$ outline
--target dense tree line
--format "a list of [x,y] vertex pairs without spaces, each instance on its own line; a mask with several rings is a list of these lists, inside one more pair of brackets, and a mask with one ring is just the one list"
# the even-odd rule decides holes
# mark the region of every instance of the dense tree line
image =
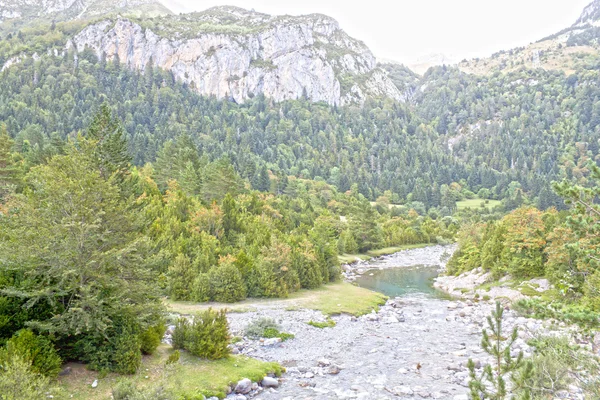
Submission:
[[[511,276],[520,280],[546,276],[556,288],[559,295],[555,300],[565,300],[577,305],[582,305],[596,312],[600,312],[600,266],[598,234],[598,222],[600,214],[598,203],[600,169],[594,165],[590,165],[592,184],[588,187],[574,184],[566,180],[559,184],[555,184],[555,190],[572,205],[571,210],[559,212],[552,208],[543,212],[533,207],[523,207],[513,211],[499,220],[466,224],[458,234],[459,249],[448,263],[448,272],[456,274],[481,267],[492,274],[492,279]],[[595,325],[599,323],[596,316],[593,321]]]
[[[549,181],[563,177],[581,179],[586,173],[584,165],[598,149],[598,74],[596,70],[583,71],[568,77],[556,72],[527,71],[483,77],[470,76],[450,68],[434,68],[427,73],[407,104],[371,100],[363,107],[334,108],[301,100],[276,104],[260,95],[243,105],[197,96],[191,88],[176,82],[171,74],[148,66],[142,74],[134,73],[118,62],[107,62],[86,51],[80,54],[68,53],[61,57],[27,58],[3,72],[0,84],[0,116],[25,156],[35,163],[55,153],[61,141],[74,135],[90,123],[93,111],[106,99],[123,122],[134,164],[139,166],[157,159],[164,143],[186,133],[207,161],[227,158],[242,178],[250,180],[253,188],[265,190],[266,176],[271,173],[325,181],[346,192],[354,182],[365,197],[374,200],[389,190],[394,203],[420,201],[428,208],[442,206],[442,186],[457,182],[472,193],[487,188],[491,198],[502,199],[509,196],[509,184],[520,185],[524,199],[544,208],[563,205],[550,189]],[[410,93],[415,90],[414,76],[406,74]]]
[[87,127],[66,142],[59,140],[44,157],[34,158],[11,138],[3,124],[0,133],[0,344],[6,344],[6,352],[0,347],[0,363],[20,369],[22,360],[47,366],[35,373],[52,376],[58,372],[62,360],[84,360],[91,368],[132,374],[139,366],[142,354],[154,352],[165,330],[161,297],[180,300],[236,302],[247,297],[283,297],[302,288],[312,289],[340,278],[338,254],[412,243],[434,243],[451,241],[459,226],[452,217],[421,215],[414,209],[391,207],[384,197],[374,206],[358,190],[356,183],[344,194],[327,183],[268,173],[259,182],[265,191],[253,190],[250,179],[239,176],[227,158],[211,160],[202,155],[187,133],[165,143],[154,165],[132,166],[124,128],[107,104],[101,105]]

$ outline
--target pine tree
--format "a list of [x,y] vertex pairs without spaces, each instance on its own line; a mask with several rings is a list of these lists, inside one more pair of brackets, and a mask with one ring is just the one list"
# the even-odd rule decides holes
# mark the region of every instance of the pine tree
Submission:
[[7,131],[6,127],[3,123],[0,127],[0,201],[4,200],[9,193],[13,192],[19,180],[19,171],[13,160],[12,150],[14,143]]
[[97,165],[101,175],[104,179],[108,179],[114,174],[118,179],[122,180],[128,172],[130,163],[132,159],[127,150],[127,141],[125,132],[119,120],[112,115],[109,105],[105,102],[101,106],[100,110],[95,116],[87,132],[86,137],[92,140],[94,146],[93,153],[94,160]]
[[524,387],[524,383],[532,373],[532,364],[524,361],[522,351],[515,358],[511,354],[511,348],[518,336],[517,327],[514,328],[509,339],[503,336],[502,320],[504,310],[500,302],[497,302],[495,310],[487,319],[490,331],[483,329],[482,349],[493,358],[493,363],[485,366],[481,375],[477,376],[473,360],[469,359],[468,365],[471,379],[469,386],[471,391],[470,395],[472,400],[504,400],[510,396],[506,380],[508,376],[512,381],[512,391],[518,394],[520,400],[531,400],[530,391]]

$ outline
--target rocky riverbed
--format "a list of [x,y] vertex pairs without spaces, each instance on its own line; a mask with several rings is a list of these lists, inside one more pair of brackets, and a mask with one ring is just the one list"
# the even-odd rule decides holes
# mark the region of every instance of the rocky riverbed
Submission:
[[[243,338],[232,346],[234,353],[243,354],[267,361],[278,361],[288,370],[279,380],[271,379],[259,385],[241,381],[228,398],[242,400],[251,398],[269,400],[348,399],[436,399],[467,400],[469,375],[466,366],[469,358],[473,359],[479,371],[491,360],[480,348],[482,328],[487,327],[486,319],[494,307],[494,301],[447,300],[421,294],[412,294],[390,300],[378,311],[358,318],[346,315],[334,316],[335,326],[321,329],[308,325],[309,321],[326,321],[322,313],[311,310],[287,310],[281,307],[262,307],[252,312],[227,314],[232,334]],[[380,259],[370,264],[363,263],[352,265],[344,270],[347,277],[357,276],[373,269],[420,265],[444,265],[444,260],[448,255],[448,247],[435,246],[431,248],[413,250]],[[519,337],[513,350],[515,354],[521,351],[528,357],[533,352],[526,340],[538,335],[562,335],[577,336],[575,327],[520,317],[507,306],[504,325],[507,332],[515,326],[519,328]],[[252,340],[243,336],[246,326],[260,317],[272,318],[281,325],[282,331],[294,334],[296,338],[283,342],[278,339]],[[566,399],[584,399],[581,390],[574,386],[559,395]],[[591,350],[593,344],[580,340],[580,345]]]

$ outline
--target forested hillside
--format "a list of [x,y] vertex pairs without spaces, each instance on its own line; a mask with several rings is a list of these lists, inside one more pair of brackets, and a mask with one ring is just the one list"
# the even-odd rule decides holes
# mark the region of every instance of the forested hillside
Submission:
[[[34,2],[1,0],[0,6],[0,77],[0,389],[16,387],[20,380],[28,382],[27,400],[54,394],[47,378],[56,377],[65,361],[84,363],[91,370],[131,375],[140,369],[143,355],[155,355],[165,332],[165,304],[176,302],[236,302],[251,298],[285,298],[304,289],[313,291],[342,278],[341,263],[372,255],[390,254],[406,246],[459,243],[447,269],[452,275],[485,270],[493,280],[547,278],[556,297],[524,304],[525,313],[549,312],[548,301],[566,307],[550,317],[593,327],[598,324],[600,269],[598,235],[600,163],[600,66],[596,0],[576,25],[549,39],[554,53],[538,54],[534,45],[456,66],[432,67],[422,77],[400,64],[378,64],[365,44],[348,36],[333,19],[320,15],[276,17],[232,7],[219,7],[200,13],[174,15],[154,1],[113,2],[85,1]],[[227,357],[231,349],[225,312],[207,311],[194,320],[180,319],[170,335],[175,349],[208,359]],[[210,392],[175,390],[164,399],[202,398]],[[307,323],[317,329],[334,328],[334,320]],[[165,364],[178,363],[180,353],[173,350]],[[61,19],[43,20],[45,13],[62,13]]]

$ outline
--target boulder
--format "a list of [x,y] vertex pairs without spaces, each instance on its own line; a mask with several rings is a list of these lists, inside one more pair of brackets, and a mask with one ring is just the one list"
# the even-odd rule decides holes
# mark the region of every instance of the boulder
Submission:
[[249,378],[244,378],[237,383],[235,387],[234,392],[238,394],[245,394],[249,393],[252,389],[252,382]]
[[269,377],[265,377],[262,381],[262,386],[266,388],[275,388],[279,387],[279,382],[277,379]]

